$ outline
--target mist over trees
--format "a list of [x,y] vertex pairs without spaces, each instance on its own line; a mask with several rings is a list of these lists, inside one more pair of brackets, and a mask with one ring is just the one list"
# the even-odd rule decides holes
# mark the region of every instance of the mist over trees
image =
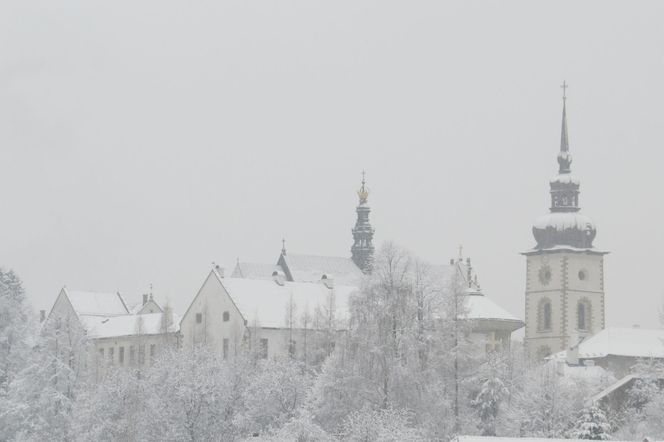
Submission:
[[[31,313],[19,278],[11,271],[0,271],[0,440],[14,441],[115,441],[209,441],[263,440],[268,441],[400,441],[449,440],[456,434],[602,439],[630,434],[664,438],[664,394],[650,381],[639,382],[630,393],[630,403],[615,416],[585,405],[585,399],[603,387],[602,381],[562,377],[553,364],[528,364],[518,343],[505,350],[486,353],[472,342],[468,322],[461,320],[465,308],[462,281],[440,281],[429,266],[398,246],[388,243],[376,254],[371,275],[366,277],[359,292],[351,298],[349,330],[334,343],[333,316],[326,312],[310,312],[307,306],[290,305],[284,313],[286,326],[319,322],[321,333],[310,333],[311,353],[304,361],[287,354],[279,359],[264,359],[251,350],[230,361],[202,346],[189,351],[173,348],[162,352],[152,364],[142,369],[111,367],[100,381],[95,380],[95,367],[87,365],[79,356],[89,350],[84,334],[65,321],[44,323],[40,328]],[[659,364],[644,364],[639,369],[645,373],[662,373]]]

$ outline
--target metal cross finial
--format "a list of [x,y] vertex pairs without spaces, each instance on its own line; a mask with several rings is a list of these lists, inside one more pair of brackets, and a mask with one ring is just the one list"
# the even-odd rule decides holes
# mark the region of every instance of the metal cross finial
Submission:
[[362,175],[362,184],[364,188],[365,182],[365,171],[363,168]]
[[463,260],[463,245],[459,245],[459,253],[458,258],[460,262]]
[[566,100],[566,90],[568,87],[568,85],[564,80],[563,83],[560,87],[563,89],[563,100]]
[[286,255],[285,238],[282,238],[282,255]]

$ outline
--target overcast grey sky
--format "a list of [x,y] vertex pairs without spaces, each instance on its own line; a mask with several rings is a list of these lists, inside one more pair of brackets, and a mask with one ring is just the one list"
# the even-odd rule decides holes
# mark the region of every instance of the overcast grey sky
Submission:
[[2,208],[0,219],[0,264],[18,271],[36,308],[49,308],[63,284],[76,289],[117,290],[137,296],[152,283],[158,296],[181,309],[199,288],[213,260],[230,267],[235,260],[276,261],[283,235],[291,252],[348,256],[361,169],[366,168],[377,241],[392,239],[429,261],[443,263],[456,254],[460,242],[474,261],[486,293],[523,318],[525,258],[518,253],[534,245],[530,224],[549,208],[548,179],[556,173],[560,130],[562,80],[568,81],[568,112],[573,169],[582,181],[581,206],[599,225],[595,246],[612,252],[606,259],[607,324],[655,326],[664,291],[660,277],[664,260],[663,198],[664,2],[400,1],[92,1],[5,1],[0,2],[0,132]]

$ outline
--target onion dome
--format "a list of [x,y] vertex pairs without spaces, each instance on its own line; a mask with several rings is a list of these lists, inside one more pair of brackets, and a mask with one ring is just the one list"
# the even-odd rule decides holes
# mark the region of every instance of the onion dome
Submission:
[[[533,234],[537,243],[536,249],[548,249],[561,246],[585,249],[592,248],[594,239],[596,235],[596,227],[590,218],[581,214],[579,204],[580,182],[571,172],[572,157],[569,151],[569,146],[566,116],[566,97],[563,95],[563,107],[560,151],[557,158],[559,166],[558,175],[554,176],[550,181],[551,205],[549,213],[537,219],[533,227]],[[568,87],[563,83],[564,88]]]

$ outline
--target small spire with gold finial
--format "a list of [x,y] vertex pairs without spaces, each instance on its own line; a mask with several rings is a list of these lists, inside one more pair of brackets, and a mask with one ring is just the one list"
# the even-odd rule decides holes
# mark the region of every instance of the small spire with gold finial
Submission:
[[282,256],[286,256],[287,252],[286,254],[285,239],[286,238],[282,238],[282,247],[281,254]]
[[368,199],[369,191],[366,185],[365,175],[365,171],[363,169],[362,174],[362,185],[360,189],[357,193],[360,201],[360,205],[366,203]]

